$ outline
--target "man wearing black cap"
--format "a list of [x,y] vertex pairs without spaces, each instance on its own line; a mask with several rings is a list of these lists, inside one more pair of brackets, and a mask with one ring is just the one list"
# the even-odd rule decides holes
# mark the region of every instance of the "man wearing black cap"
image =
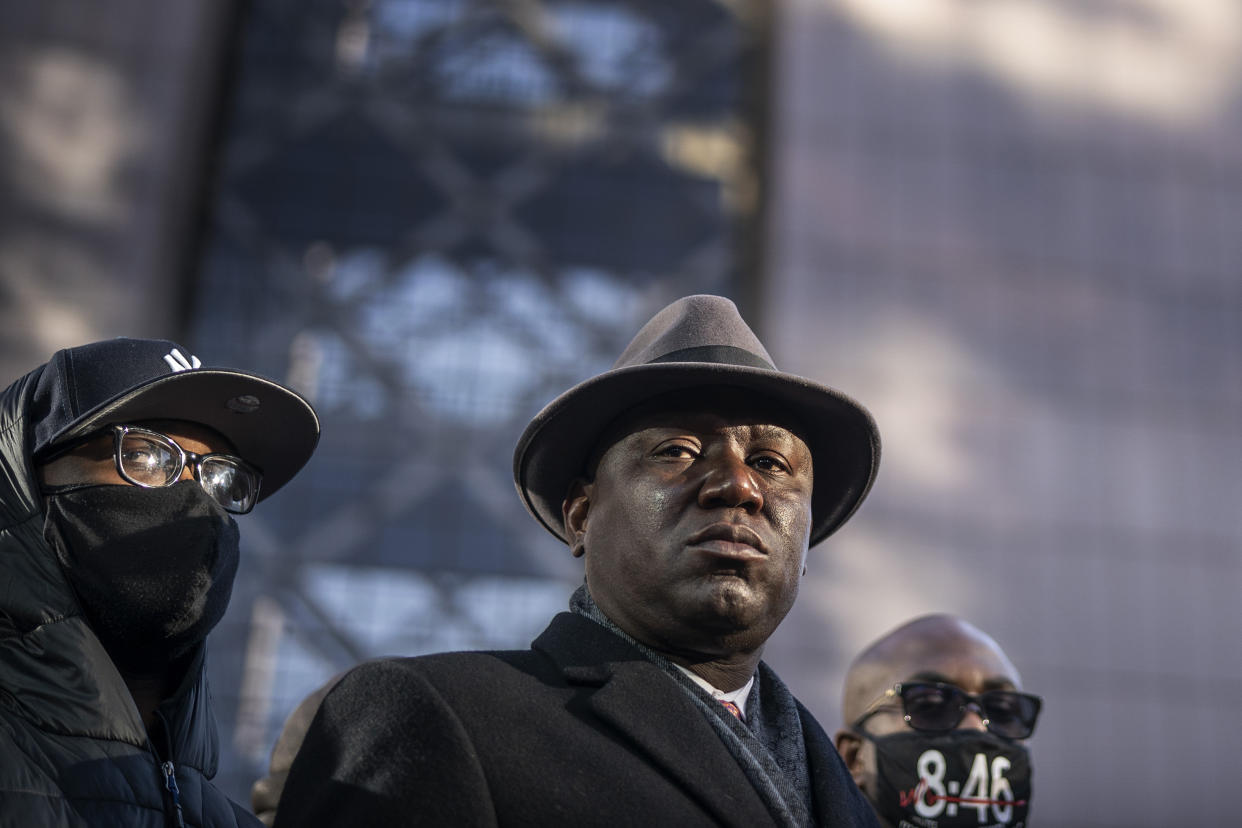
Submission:
[[809,545],[826,538],[854,512],[872,484],[878,459],[878,437],[869,414],[839,392],[779,371],[729,300],[692,295],[665,308],[642,329],[611,370],[571,388],[535,417],[515,448],[516,488],[534,517],[585,561],[585,583],[527,651],[447,654],[373,662],[351,671],[327,695],[293,764],[277,811],[276,826],[437,825],[601,826],[605,825],[852,826],[876,823],[823,729],[760,659],[764,644],[793,604]]
[[231,369],[206,367],[186,350],[165,340],[115,339],[63,350],[0,393],[0,826],[235,826],[260,824],[211,785],[219,750],[205,677],[205,638],[226,610],[238,561],[238,527],[229,513],[242,514],[286,483],[308,460],[319,438],[318,419],[305,399],[273,381]]

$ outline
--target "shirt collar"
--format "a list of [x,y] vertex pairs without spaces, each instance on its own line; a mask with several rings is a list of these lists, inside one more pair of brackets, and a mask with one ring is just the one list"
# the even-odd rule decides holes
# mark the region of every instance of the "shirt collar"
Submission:
[[727,692],[719,690],[694,672],[678,664],[673,664],[676,668],[719,701],[728,701],[734,703],[742,713],[744,718],[746,714],[746,701],[754,681],[754,675],[745,684],[736,690]]

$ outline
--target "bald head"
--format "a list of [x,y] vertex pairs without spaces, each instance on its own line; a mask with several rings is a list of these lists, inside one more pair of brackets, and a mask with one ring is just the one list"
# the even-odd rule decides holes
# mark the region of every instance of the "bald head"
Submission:
[[[1030,797],[1029,766],[1024,746],[984,732],[991,725],[982,716],[987,715],[979,704],[966,705],[950,731],[917,731],[903,718],[903,702],[884,694],[897,683],[936,682],[953,685],[974,697],[991,690],[1020,690],[1020,676],[1007,656],[990,636],[963,620],[943,613],[918,617],[885,634],[861,652],[848,668],[843,696],[843,726],[836,734],[836,747],[856,783],[875,808],[883,828],[909,824],[912,812],[928,818],[937,807],[933,801],[902,799],[930,772],[920,764],[932,744],[929,740],[964,736],[968,740],[991,737],[992,742],[967,741],[965,751],[954,751],[954,742],[937,742],[934,749],[940,757],[939,774],[949,776],[951,785],[965,786],[983,752],[1013,770],[1014,790],[1024,802]],[[1011,797],[990,802],[999,824],[1011,824],[1009,817],[1000,818]],[[1019,811],[1016,804],[1006,812],[1020,824],[1025,821],[1025,803]],[[945,825],[961,824],[951,819]]]
[[843,721],[848,725],[854,722],[895,683],[915,680],[938,681],[954,684],[971,693],[979,693],[986,690],[1020,688],[1021,680],[1016,668],[992,638],[964,620],[947,614],[933,614],[919,617],[898,627],[871,644],[854,659],[847,673],[843,698]]

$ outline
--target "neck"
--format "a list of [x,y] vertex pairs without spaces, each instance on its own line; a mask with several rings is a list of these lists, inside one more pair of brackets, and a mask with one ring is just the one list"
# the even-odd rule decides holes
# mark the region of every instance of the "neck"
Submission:
[[713,646],[713,652],[685,648],[681,649],[670,647],[666,641],[650,643],[620,626],[595,603],[585,583],[575,591],[570,601],[571,611],[592,618],[606,627],[664,659],[688,669],[718,689],[727,692],[741,688],[756,672],[763,650],[763,645],[738,649],[722,646],[718,640]]
[[161,674],[130,674],[122,673],[122,677],[137,707],[146,728],[149,732],[155,720],[155,714],[159,704],[172,690],[171,670]]
[[752,652],[736,653],[708,660],[694,660],[677,653],[661,653],[669,660],[691,671],[721,691],[728,692],[741,688],[753,677],[757,669],[762,650]]

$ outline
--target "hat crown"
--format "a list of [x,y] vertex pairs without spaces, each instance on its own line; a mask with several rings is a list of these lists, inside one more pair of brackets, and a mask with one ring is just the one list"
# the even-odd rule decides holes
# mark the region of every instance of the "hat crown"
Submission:
[[140,423],[153,420],[177,420],[195,423],[217,432],[232,445],[232,451],[263,471],[260,501],[281,488],[308,461],[319,439],[319,421],[310,403],[295,391],[258,374],[216,365],[206,366],[188,350],[169,340],[122,337],[59,350],[40,368],[25,413],[32,432],[31,456],[37,461],[55,446],[113,423]]
[[735,304],[727,298],[713,295],[693,295],[679,299],[658,312],[636,335],[614,364],[613,369],[663,362],[710,362],[741,365],[775,370],[775,365],[763,345],[742,318]]
[[188,350],[169,340],[118,337],[58,351],[50,359],[38,381],[32,402],[31,414],[35,424],[36,453],[53,442],[83,415],[136,387],[160,376],[201,367],[201,363]]
[[803,439],[812,450],[816,471],[812,502],[811,545],[830,535],[854,512],[872,486],[879,460],[879,435],[868,411],[839,391],[802,377],[779,371],[732,301],[720,296],[696,295],[677,300],[659,312],[638,332],[610,370],[580,382],[551,401],[529,423],[514,450],[514,483],[528,510],[550,533],[565,541],[562,505],[572,482],[587,473],[586,465],[601,435],[621,412],[667,393],[710,387],[727,387],[785,409],[806,430]]

